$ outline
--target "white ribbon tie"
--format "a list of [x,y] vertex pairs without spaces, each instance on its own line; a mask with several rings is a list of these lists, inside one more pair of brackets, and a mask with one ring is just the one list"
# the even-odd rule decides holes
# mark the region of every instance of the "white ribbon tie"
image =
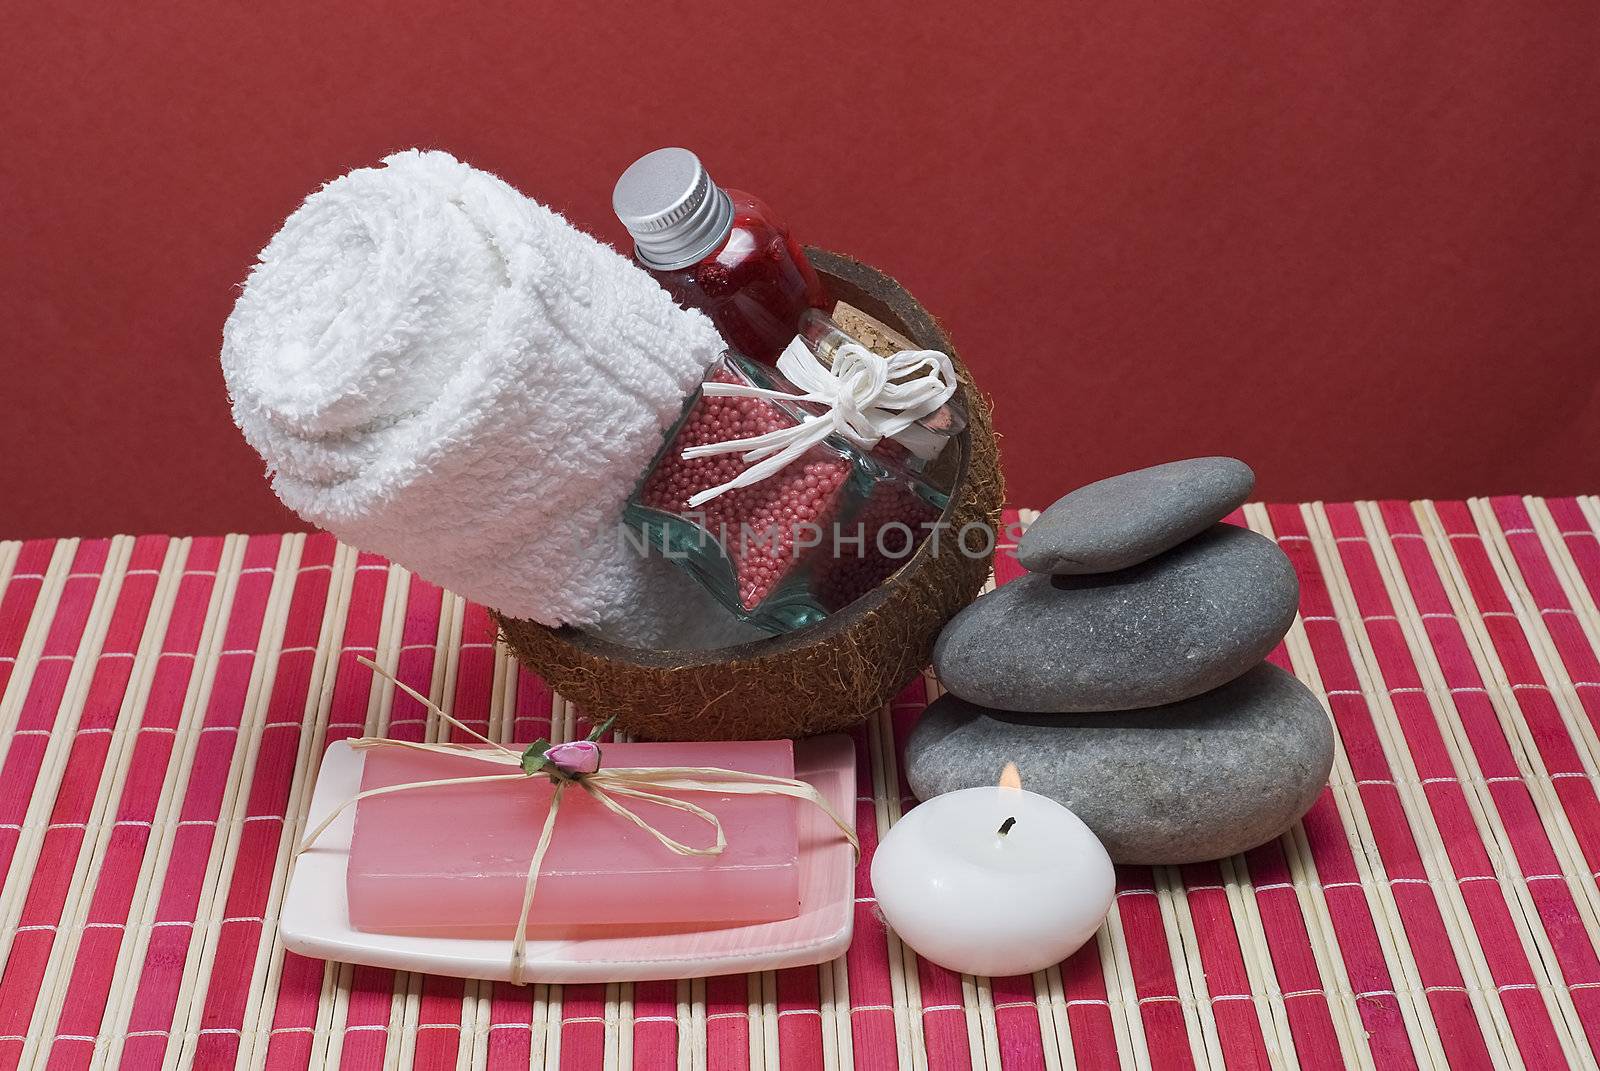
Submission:
[[701,389],[704,396],[743,397],[822,405],[826,412],[807,414],[797,425],[754,436],[691,447],[681,456],[692,459],[742,451],[748,467],[728,482],[696,493],[687,502],[696,508],[730,490],[749,486],[776,474],[831,435],[838,435],[865,452],[939,410],[954,394],[958,381],[950,356],[935,350],[902,350],[885,359],[854,341],[838,347],[827,365],[797,336],[778,359],[776,368],[803,393],[796,394],[739,383],[706,382]]

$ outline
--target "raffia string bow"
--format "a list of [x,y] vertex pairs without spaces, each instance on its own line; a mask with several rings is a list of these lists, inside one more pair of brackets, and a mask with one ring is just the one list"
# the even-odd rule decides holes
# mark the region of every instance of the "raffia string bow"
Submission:
[[[555,744],[542,739],[520,751],[482,736],[368,658],[357,656],[358,661],[396,686],[452,726],[489,747],[459,743],[428,743],[367,736],[350,741],[353,748],[398,747],[464,757],[512,769],[502,774],[455,777],[391,785],[361,791],[335,808],[300,842],[295,854],[308,850],[345,810],[370,797],[427,788],[521,780],[546,775],[554,784],[550,806],[531,859],[517,925],[512,939],[511,980],[519,985],[524,981],[526,932],[542,863],[550,845],[564,791],[576,785],[602,806],[652,836],[666,849],[681,856],[715,856],[725,851],[727,841],[718,815],[691,802],[660,793],[664,791],[713,793],[727,795],[782,795],[809,802],[821,809],[858,853],[861,845],[852,827],[837,815],[813,785],[797,779],[710,767],[602,768],[599,740],[612,722],[597,725],[586,740]],[[707,824],[715,842],[702,848],[684,844],[658,829],[619,801],[619,797],[658,805],[692,815]]]
[[779,357],[776,368],[804,393],[797,394],[739,383],[708,381],[701,388],[705,396],[744,397],[823,405],[825,412],[808,414],[797,424],[758,435],[689,447],[682,452],[685,460],[741,451],[748,467],[726,483],[700,491],[688,499],[689,507],[698,507],[728,491],[762,481],[780,471],[830,436],[837,435],[866,451],[884,438],[897,435],[944,406],[957,390],[957,378],[951,357],[936,350],[904,350],[885,358],[852,341],[836,348],[827,364],[798,336]]

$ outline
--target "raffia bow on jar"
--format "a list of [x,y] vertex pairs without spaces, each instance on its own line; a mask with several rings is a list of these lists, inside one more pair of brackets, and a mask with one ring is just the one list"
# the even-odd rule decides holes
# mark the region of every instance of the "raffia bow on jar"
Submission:
[[870,451],[884,439],[903,435],[940,410],[954,396],[959,382],[950,356],[937,350],[903,350],[884,358],[854,340],[832,348],[826,360],[797,336],[778,359],[777,368],[802,394],[750,384],[712,380],[703,383],[702,392],[707,397],[756,398],[813,407],[798,423],[752,436],[692,446],[681,452],[685,461],[742,451],[742,460],[749,466],[732,479],[690,496],[688,506],[699,507],[734,489],[750,486],[778,473],[829,437],[837,435],[861,450]]
[[[594,727],[586,739],[553,744],[543,738],[520,750],[486,738],[367,658],[358,656],[359,662],[406,693],[451,726],[475,738],[480,744],[430,743],[369,736],[350,741],[352,748],[399,747],[472,759],[508,769],[506,773],[415,781],[360,791],[334,808],[297,846],[296,854],[308,851],[341,814],[364,799],[394,793],[467,784],[519,781],[532,777],[548,777],[554,786],[550,804],[530,861],[516,929],[511,936],[511,981],[521,985],[525,980],[526,929],[534,903],[542,863],[551,844],[564,792],[575,786],[612,813],[643,830],[667,850],[682,856],[717,856],[727,848],[726,834],[716,813],[663,792],[712,793],[722,795],[781,795],[808,802],[821,809],[858,853],[861,845],[852,827],[833,810],[813,785],[797,779],[710,767],[604,768],[601,738],[611,725],[609,720]],[[624,804],[622,799],[650,803],[689,814],[709,827],[713,842],[705,846],[688,845],[664,833]]]

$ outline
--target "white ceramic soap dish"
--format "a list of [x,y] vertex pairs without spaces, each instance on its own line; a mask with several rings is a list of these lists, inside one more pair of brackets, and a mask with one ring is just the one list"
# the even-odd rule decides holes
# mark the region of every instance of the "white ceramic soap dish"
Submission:
[[[854,916],[855,852],[819,808],[801,805],[797,807],[801,911],[795,919],[659,935],[528,941],[524,982],[571,983],[668,979],[761,971],[821,963],[844,953],[850,943]],[[353,929],[348,918],[346,871],[356,811],[351,807],[295,862],[281,912],[280,932],[285,949],[309,956],[401,970],[492,980],[510,980],[511,940],[402,936],[368,933]],[[794,742],[795,776],[814,785],[838,815],[850,821],[855,811],[856,759],[853,742],[845,736],[833,735]],[[329,746],[322,763],[305,828],[315,828],[338,804],[359,792],[365,755],[341,740]]]

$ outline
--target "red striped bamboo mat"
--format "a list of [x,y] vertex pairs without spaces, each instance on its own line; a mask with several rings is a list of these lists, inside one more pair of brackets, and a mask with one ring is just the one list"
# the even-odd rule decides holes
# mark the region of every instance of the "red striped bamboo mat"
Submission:
[[1325,697],[1342,742],[1330,787],[1291,834],[1237,858],[1180,868],[1123,868],[1117,904],[1097,940],[1064,964],[1029,977],[973,979],[921,962],[877,921],[864,874],[876,837],[913,803],[900,776],[897,749],[937,682],[923,679],[856,735],[863,794],[856,813],[865,846],[855,942],[846,957],[818,968],[690,981],[520,988],[325,963],[283,953],[273,931],[290,852],[321,750],[332,740],[372,732],[421,738],[424,710],[353,661],[366,653],[479,729],[510,741],[573,734],[576,713],[500,650],[484,610],[324,535],[0,542],[0,1067],[854,1068],[1281,1067],[1594,1067],[1600,1048],[1600,654],[1600,499],[1247,507],[1239,520],[1278,539],[1303,579],[1302,616],[1275,657]]

